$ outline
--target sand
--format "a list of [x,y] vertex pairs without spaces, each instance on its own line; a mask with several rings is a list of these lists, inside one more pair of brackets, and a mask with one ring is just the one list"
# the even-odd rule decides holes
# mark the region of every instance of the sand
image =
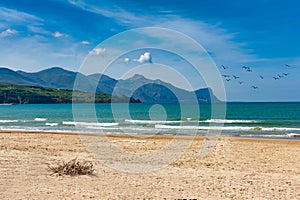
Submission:
[[[64,133],[47,133],[12,131],[0,131],[0,199],[273,199],[300,199],[300,141],[222,137],[218,138],[217,142],[206,157],[200,159],[199,152],[203,143],[203,137],[196,137],[189,148],[174,162],[165,167],[152,172],[137,173],[123,172],[112,168],[97,161],[95,154],[82,143],[81,137],[76,134]],[[130,153],[144,154],[159,151],[173,140],[173,136],[159,136],[148,138],[137,138],[125,135],[107,135],[103,137],[118,148]],[[74,158],[91,161],[95,163],[95,174],[91,176],[84,175],[80,176],[60,176],[54,175],[48,170],[48,166],[64,161],[68,161]],[[100,142],[99,147],[103,153],[109,155],[111,151],[110,147]],[[115,160],[106,160],[106,164],[113,164]],[[186,137],[182,136],[179,140],[186,141]],[[91,134],[90,138],[97,137]]]

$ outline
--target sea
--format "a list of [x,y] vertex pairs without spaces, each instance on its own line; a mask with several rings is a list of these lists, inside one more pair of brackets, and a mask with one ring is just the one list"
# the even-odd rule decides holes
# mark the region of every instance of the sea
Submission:
[[193,105],[187,104],[183,105],[173,104],[128,104],[124,103],[104,104],[19,104],[15,105],[5,104],[0,105],[0,130],[22,130],[52,132],[73,132],[101,134],[105,133],[128,134],[191,134],[205,135],[210,134],[213,130],[213,134],[228,135],[238,137],[248,137],[271,138],[300,139],[300,102],[287,102],[285,103],[242,103],[208,104]]

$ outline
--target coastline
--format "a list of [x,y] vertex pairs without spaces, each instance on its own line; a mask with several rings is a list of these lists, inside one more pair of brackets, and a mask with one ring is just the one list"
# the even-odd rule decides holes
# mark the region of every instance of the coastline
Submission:
[[[199,159],[199,153],[204,137],[200,136],[195,137],[192,144],[177,161],[164,168],[153,172],[141,173],[127,173],[112,169],[96,161],[93,154],[88,151],[77,133],[38,132],[0,131],[1,148],[0,153],[1,172],[0,185],[1,191],[0,195],[1,199],[63,199],[135,199],[139,198],[156,199],[196,198],[201,199],[243,199],[247,198],[264,199],[300,199],[300,171],[299,167],[300,159],[298,155],[300,148],[300,141],[290,140],[246,138],[228,137],[219,137],[213,150],[205,158]],[[107,137],[112,143],[129,152],[144,153],[162,148],[173,139],[173,135],[160,135],[148,138],[138,138],[128,135],[109,134],[101,136]],[[91,161],[95,164],[95,176],[79,176],[73,177],[67,176],[59,177],[51,174],[48,170],[48,165],[70,160],[76,158]],[[183,140],[191,136],[178,136]],[[104,152],[109,153],[109,149],[102,148]],[[89,137],[96,137],[94,134]]]

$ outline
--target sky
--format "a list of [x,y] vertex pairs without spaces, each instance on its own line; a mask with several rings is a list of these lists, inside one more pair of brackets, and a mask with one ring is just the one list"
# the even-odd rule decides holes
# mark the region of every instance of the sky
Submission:
[[[122,32],[138,28],[148,27],[167,28],[184,34],[202,46],[208,53],[219,72],[219,76],[226,75],[222,79],[228,101],[300,101],[300,94],[299,90],[300,82],[300,14],[299,10],[300,2],[296,0],[285,1],[281,0],[264,0],[242,1],[230,0],[226,1],[216,0],[207,1],[197,0],[186,1],[180,0],[175,1],[147,0],[142,1],[124,0],[14,0],[0,0],[0,66],[30,72],[34,72],[55,66],[59,66],[68,70],[78,71],[88,56],[103,56],[112,50],[98,45]],[[196,76],[192,65],[177,55],[159,50],[148,48],[126,53],[113,62],[113,66],[106,71],[107,75],[117,78],[122,78],[122,74],[139,65],[147,64],[143,68],[154,72],[147,77],[155,79],[161,66],[168,65],[184,74],[194,89],[210,86],[203,77]],[[152,36],[143,38],[149,43],[155,36],[162,37],[156,31]],[[187,88],[180,85],[180,78],[168,81],[179,87]],[[181,41],[173,39],[169,46]],[[115,52],[124,50],[116,47]]]

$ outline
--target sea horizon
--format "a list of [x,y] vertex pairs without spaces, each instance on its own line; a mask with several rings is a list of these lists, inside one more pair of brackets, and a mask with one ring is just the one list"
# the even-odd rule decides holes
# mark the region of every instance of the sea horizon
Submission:
[[[150,110],[156,105],[150,104],[126,104],[122,103],[108,104],[21,104],[6,106],[1,106],[0,119],[0,130],[48,131],[59,132],[107,133],[128,134],[163,134],[208,135],[210,130],[217,130],[223,135],[232,136],[274,138],[284,138],[297,139],[300,132],[300,102],[231,102],[226,104],[227,107],[226,116],[220,117],[216,116],[212,118],[211,107],[218,104],[199,104],[199,113],[192,110],[196,108],[188,104],[181,105],[175,104],[161,104],[159,109]],[[95,109],[96,116],[91,113],[89,109]],[[129,106],[129,116],[127,112]],[[165,110],[163,113],[161,109]]]

